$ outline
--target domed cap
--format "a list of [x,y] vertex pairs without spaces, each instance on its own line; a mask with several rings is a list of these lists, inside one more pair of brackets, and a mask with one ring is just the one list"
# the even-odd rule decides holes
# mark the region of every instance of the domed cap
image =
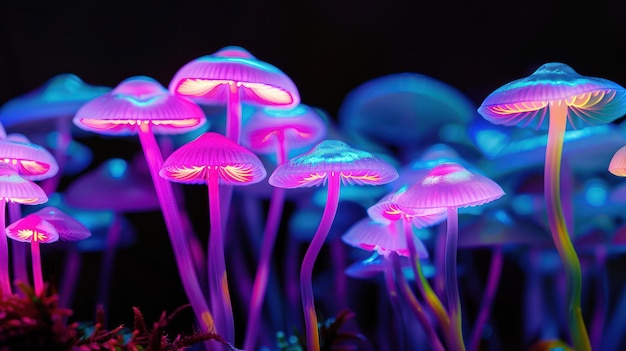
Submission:
[[0,163],[5,163],[17,171],[23,177],[30,180],[40,180],[52,177],[58,172],[58,164],[55,158],[44,148],[29,141],[27,137],[21,134],[10,134],[5,138],[0,140]]
[[399,190],[386,195],[375,204],[367,209],[368,216],[374,220],[383,223],[387,223],[397,221],[403,219],[410,219],[415,226],[419,228],[429,227],[437,224],[443,221],[446,217],[446,208],[430,208],[426,209],[410,208],[401,208],[397,202],[397,198],[406,191],[408,187],[404,186]]
[[217,168],[219,172],[219,180],[220,184],[241,185],[252,184],[260,181],[266,177],[267,173],[261,161],[255,154],[218,133],[207,132],[196,139],[182,146],[171,154],[164,162],[160,172],[160,176],[171,181],[186,183],[208,183],[209,168]]
[[334,140],[324,140],[308,152],[290,159],[287,163],[281,165],[274,171],[269,180],[270,184],[277,187],[288,188],[307,187],[325,184],[330,172],[338,172],[343,184],[372,185],[379,185],[389,183],[397,178],[398,174],[394,167],[385,161],[367,152],[353,148],[340,141]]
[[222,49],[211,55],[203,56],[188,63],[177,71],[170,83],[169,89],[172,93],[191,97],[202,104],[225,104],[227,100],[227,93],[233,84],[238,88],[242,102],[255,105],[268,106],[278,106],[291,109],[300,103],[300,97],[296,86],[286,74],[274,66],[258,59],[241,47],[231,46]]
[[83,240],[91,236],[90,230],[84,225],[76,219],[57,208],[52,206],[47,206],[31,214],[36,215],[53,226],[57,233],[59,238],[64,241],[76,241]]
[[[342,236],[342,240],[347,244],[356,247],[369,251],[376,251],[383,256],[388,257],[390,253],[394,252],[399,255],[409,257],[409,250],[404,236],[398,233],[394,233],[390,230],[389,225],[376,222],[369,218],[365,218],[355,224]],[[417,249],[417,256],[420,258],[427,258],[428,254],[427,250],[419,239],[414,237]]]
[[425,176],[397,198],[398,205],[402,208],[455,208],[481,205],[495,200],[504,195],[504,190],[496,183],[487,177],[469,171],[458,163],[444,163],[436,166],[428,172]]
[[18,174],[16,171],[9,166],[4,164],[0,164],[0,201],[10,202],[31,205],[35,205],[45,203],[48,199],[43,189],[35,183],[26,179]]
[[142,125],[148,126],[156,134],[176,134],[185,133],[201,126],[206,122],[205,114],[198,105],[184,97],[172,95],[162,85],[152,78],[144,76],[136,76],[124,80],[112,91],[90,101],[81,107],[74,117],[73,121],[79,128],[101,134],[118,135],[127,135],[136,134]]
[[568,122],[575,130],[589,124],[599,124],[608,123],[626,114],[626,91],[622,86],[606,79],[582,76],[576,72],[568,65],[561,63],[547,63],[540,67],[530,76],[510,82],[491,93],[477,110],[484,118],[494,124],[513,125],[524,127],[547,128],[550,117],[548,105],[552,103],[565,103],[568,107]]
[[614,154],[609,164],[608,169],[611,174],[621,177],[626,177],[626,146],[623,146]]
[[53,225],[36,214],[30,214],[6,227],[6,236],[14,240],[31,243],[31,242],[48,243],[54,242],[59,239],[59,235]]

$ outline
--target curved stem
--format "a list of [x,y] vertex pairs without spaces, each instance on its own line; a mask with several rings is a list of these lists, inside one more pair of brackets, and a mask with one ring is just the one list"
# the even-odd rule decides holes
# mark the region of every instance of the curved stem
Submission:
[[582,274],[579,259],[573,246],[564,217],[560,194],[560,169],[564,136],[567,120],[567,106],[564,101],[558,101],[550,104],[550,121],[549,125],[544,174],[544,188],[548,219],[554,243],[565,268],[567,282],[568,316],[568,325],[575,351],[585,351],[592,350],[582,314],[581,304],[582,284]]
[[12,293],[11,284],[9,274],[9,259],[8,240],[6,234],[6,217],[5,219],[6,201],[4,200],[0,200],[0,231],[1,229],[0,238],[0,296],[10,296]]
[[457,208],[447,208],[447,229],[446,240],[445,263],[445,276],[446,280],[448,308],[450,315],[451,330],[450,335],[450,346],[453,351],[465,351],[465,346],[463,341],[462,326],[462,319],[460,299],[457,278],[457,255],[458,233],[458,215]]
[[279,226],[285,198],[285,189],[275,187],[272,192],[269,211],[261,248],[261,252],[259,262],[252,292],[252,298],[250,303],[248,319],[244,346],[244,350],[254,350],[259,326],[260,316],[266,291],[270,266],[271,258]]
[[42,271],[39,242],[36,239],[31,242],[31,249],[32,267],[34,286],[36,296],[41,296],[44,290],[44,284],[43,280]]
[[227,105],[226,128],[226,137],[231,140],[238,144],[239,144],[240,140],[241,128],[242,109],[240,101],[239,91],[238,87],[236,83],[229,84],[229,92],[227,96]]
[[314,304],[314,300],[312,284],[312,274],[315,261],[319,253],[328,234],[336,214],[339,200],[341,177],[337,172],[329,172],[328,177],[328,189],[326,205],[318,228],[305,254],[301,268],[300,279],[302,302],[305,319],[305,325],[307,345],[307,351],[320,351],[320,343],[317,317]]
[[483,327],[488,319],[493,301],[494,300],[499,283],[501,275],[503,263],[503,251],[501,246],[497,246],[492,253],[490,269],[488,275],[486,286],[481,307],[475,322],[471,338],[469,350],[472,351],[477,351],[479,348]]
[[[387,294],[388,294],[393,313],[396,320],[396,325],[390,327],[399,331],[397,348],[401,350],[406,349],[406,332],[403,314],[403,310],[399,296],[399,292],[394,279],[394,269],[392,262],[385,262],[384,279]],[[385,325],[388,331],[390,326],[386,326],[387,322],[382,318],[379,322],[379,333],[384,336],[382,340],[386,338],[384,329]],[[379,345],[386,347],[387,350],[394,345],[388,345],[386,342],[385,345]],[[383,311],[388,308],[381,306]]]
[[208,188],[210,219],[210,230],[207,267],[209,274],[209,287],[211,306],[213,308],[216,322],[217,331],[230,343],[234,343],[234,321],[230,296],[229,291],[227,274],[225,265],[222,220],[220,212],[219,175],[216,165],[209,168],[207,183]]
[[450,318],[445,308],[424,275],[421,267],[420,258],[418,257],[417,250],[414,240],[412,229],[412,223],[408,220],[403,220],[402,223],[406,242],[409,253],[409,257],[417,286],[420,292],[428,305],[434,313],[445,336],[450,334]]
[[[23,242],[13,241],[11,245],[12,260],[13,266],[12,270],[14,275],[13,280],[14,283],[19,282],[26,283],[29,281],[28,266],[28,244]],[[22,218],[21,209],[21,205],[18,203],[8,203],[8,223],[13,223]]]
[[180,277],[186,294],[189,299],[197,319],[201,322],[205,330],[213,328],[213,319],[200,287],[191,257],[191,253],[187,241],[187,234],[184,229],[184,225],[175,198],[172,186],[170,182],[159,176],[159,172],[163,162],[163,158],[155,138],[147,125],[143,123],[138,134],[155,188],[174,253]]
[[399,285],[399,290],[403,297],[408,302],[411,309],[418,319],[424,330],[431,345],[435,351],[445,351],[445,349],[431,324],[426,312],[421,305],[413,293],[406,280],[402,271],[402,268],[399,262],[399,257],[393,253],[392,259],[395,275]]

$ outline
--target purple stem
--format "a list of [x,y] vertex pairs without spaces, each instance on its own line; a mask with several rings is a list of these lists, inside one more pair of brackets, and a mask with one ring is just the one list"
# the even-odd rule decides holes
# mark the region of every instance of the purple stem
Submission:
[[108,309],[108,298],[110,289],[111,275],[112,269],[114,265],[115,256],[121,233],[122,226],[121,225],[121,218],[119,214],[115,212],[113,222],[109,228],[107,235],[106,247],[101,265],[96,303],[103,306]]
[[226,137],[231,140],[238,144],[239,144],[240,140],[241,128],[241,120],[242,110],[240,100],[239,89],[236,82],[229,85],[229,93],[227,96],[227,105],[226,128]]
[[320,351],[320,343],[317,317],[314,304],[314,300],[312,284],[312,274],[315,261],[325,241],[334,220],[337,210],[339,199],[341,180],[341,175],[337,172],[331,171],[328,175],[328,188],[326,204],[319,226],[306,252],[301,266],[300,277],[300,283],[302,302],[305,320],[305,325],[307,345],[307,351]]
[[[29,245],[26,243],[17,241],[13,241],[11,244],[12,260],[14,277],[13,282],[19,282],[26,283],[29,281],[28,266],[28,253]],[[8,203],[8,213],[9,223],[12,223],[18,220],[22,217],[21,210],[21,205],[17,203]]]
[[0,235],[0,296],[8,296],[12,295],[11,284],[9,276],[9,265],[8,240],[6,234],[6,222],[5,214],[6,208],[6,200],[0,200],[0,227],[2,231]]
[[163,162],[162,156],[155,138],[150,130],[148,125],[142,124],[138,134],[151,175],[163,215],[174,253],[178,269],[184,289],[196,316],[203,326],[203,330],[214,327],[211,313],[205,300],[196,275],[189,247],[186,240],[187,236],[175,198],[171,183],[158,175]]
[[289,323],[295,323],[300,320],[298,315],[296,313],[301,305],[299,290],[299,277],[297,268],[300,250],[300,243],[295,239],[293,235],[289,235],[287,238],[287,246],[285,258],[285,279],[287,302],[288,306],[287,310]]
[[439,225],[436,230],[440,231],[439,232],[435,239],[435,257],[434,259],[435,263],[434,288],[437,295],[444,304],[447,304],[446,297],[444,268],[445,264],[445,242],[446,244],[445,226]]
[[348,285],[346,276],[343,272],[345,268],[346,256],[344,248],[345,247],[339,236],[331,238],[329,244],[333,267],[335,271],[333,275],[334,279],[334,286],[333,286],[335,298],[331,300],[334,301],[335,307],[338,310],[348,308]]
[[[394,281],[393,270],[393,262],[385,262],[384,278],[386,289],[396,322],[395,326],[388,326],[386,320],[381,318],[379,322],[379,328],[377,329],[383,337],[382,338],[384,345],[379,345],[389,349],[390,345],[384,341],[388,336],[381,332],[384,330],[393,330],[397,331],[398,337],[398,342],[397,346],[399,350],[404,350],[406,346],[406,331],[403,315],[403,310],[399,296],[399,292],[396,286],[396,282]],[[381,308],[386,311],[388,308]]]
[[40,248],[39,241],[35,240],[32,240],[31,245],[32,270],[33,274],[34,286],[36,296],[42,296],[44,289],[44,283],[43,281],[42,270],[40,252]]
[[472,351],[477,351],[479,349],[483,328],[489,317],[492,304],[496,294],[498,287],[501,275],[503,263],[503,251],[501,246],[497,246],[492,253],[491,263],[486,286],[481,307],[475,322],[471,338],[469,350]]
[[252,298],[250,304],[247,326],[244,344],[244,350],[254,350],[259,327],[260,316],[267,287],[271,258],[277,235],[285,200],[285,189],[275,187],[272,192],[268,217],[263,236],[263,241],[261,247],[261,252],[259,262],[252,292]]
[[220,212],[219,173],[217,166],[209,167],[207,179],[209,201],[210,223],[210,232],[208,246],[208,258],[207,262],[210,298],[215,317],[217,332],[221,334],[231,345],[234,341],[234,322],[226,269],[225,265],[222,220]]
[[450,319],[450,332],[449,337],[451,351],[464,351],[465,347],[463,339],[462,328],[462,321],[461,306],[457,278],[457,255],[458,233],[458,213],[457,208],[447,208],[447,229],[446,240],[445,263],[446,290],[447,294],[448,308]]
[[81,252],[78,249],[75,244],[73,244],[66,255],[62,280],[59,296],[59,307],[64,308],[71,308],[76,285],[80,271],[82,260]]

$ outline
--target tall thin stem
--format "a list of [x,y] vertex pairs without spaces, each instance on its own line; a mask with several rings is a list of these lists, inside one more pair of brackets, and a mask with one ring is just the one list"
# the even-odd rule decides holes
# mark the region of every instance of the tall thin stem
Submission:
[[564,101],[557,101],[550,104],[550,116],[544,173],[544,188],[548,219],[553,239],[566,273],[566,291],[568,303],[568,324],[574,347],[578,351],[590,351],[591,347],[586,327],[583,319],[581,305],[582,283],[582,273],[579,259],[571,241],[563,211],[560,194],[560,171],[563,143],[567,120],[568,107]]
[[[25,283],[29,281],[29,276],[27,267],[28,257],[28,244],[23,242],[13,241],[11,244],[11,248],[13,268],[12,268],[14,276],[12,281]],[[21,209],[21,205],[18,203],[8,203],[8,223],[12,223],[22,218]]]
[[241,126],[242,110],[240,101],[239,88],[236,83],[229,84],[229,91],[227,97],[227,105],[226,128],[226,137],[231,140],[238,144],[240,143]]
[[208,187],[210,222],[210,232],[208,246],[208,260],[207,262],[210,298],[215,317],[217,330],[230,343],[234,343],[234,321],[225,264],[222,220],[220,212],[219,173],[217,166],[209,167],[207,183]]
[[119,213],[115,213],[114,216],[113,222],[110,226],[107,232],[106,246],[101,266],[99,278],[97,298],[97,305],[104,305],[105,311],[108,307],[108,305],[111,277],[111,273],[113,269],[117,247],[120,239],[122,228],[121,218]]
[[456,207],[447,209],[447,231],[446,236],[445,269],[446,287],[448,306],[448,310],[450,315],[451,331],[449,337],[450,345],[452,351],[465,351],[465,347],[463,339],[462,326],[462,319],[461,306],[457,278],[457,257],[458,235],[458,212]]
[[487,281],[482,303],[475,323],[470,342],[469,351],[475,351],[479,350],[480,342],[484,326],[488,319],[493,301],[495,297],[499,283],[501,275],[503,263],[503,251],[501,246],[497,246],[494,250],[492,254],[490,268],[488,275]]
[[9,259],[8,240],[6,234],[6,219],[5,215],[6,207],[6,200],[0,200],[0,230],[2,231],[0,234],[0,292],[5,296],[10,296],[12,293],[11,284],[9,274]]
[[42,270],[40,252],[40,246],[38,240],[32,240],[31,246],[32,269],[34,285],[35,293],[38,297],[43,293],[44,289],[44,283],[43,281]]
[[314,300],[312,284],[312,274],[315,261],[325,241],[335,217],[337,211],[340,191],[341,177],[339,173],[335,172],[329,172],[328,177],[328,189],[326,205],[318,228],[305,254],[301,268],[300,279],[302,302],[305,320],[305,325],[307,345],[307,351],[320,351],[320,343],[317,317],[314,304]]

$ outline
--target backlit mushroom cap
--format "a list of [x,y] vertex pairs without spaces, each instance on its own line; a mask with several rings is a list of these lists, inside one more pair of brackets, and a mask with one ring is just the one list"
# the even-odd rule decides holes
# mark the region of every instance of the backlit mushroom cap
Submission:
[[401,208],[397,202],[397,198],[407,190],[406,185],[399,190],[386,195],[375,204],[367,209],[368,216],[374,220],[383,223],[387,223],[397,221],[403,219],[410,219],[416,227],[421,228],[432,226],[442,222],[446,217],[446,208],[430,208],[426,209],[410,208]]
[[48,199],[43,189],[35,183],[26,179],[18,174],[15,170],[8,166],[0,164],[0,201],[5,201],[9,203],[17,203],[31,205],[35,205],[45,203]]
[[174,182],[198,184],[207,183],[210,167],[219,170],[219,180],[220,184],[241,185],[252,184],[260,181],[266,177],[267,173],[261,161],[255,154],[218,133],[208,132],[175,150],[164,162],[160,172],[160,176]]
[[201,126],[206,122],[205,115],[199,106],[187,98],[170,94],[162,85],[152,78],[144,76],[136,76],[124,80],[110,92],[91,100],[80,108],[74,117],[73,122],[81,129],[101,134],[118,135],[127,135],[136,134],[142,124],[150,125],[150,129],[156,134],[176,134],[185,133]]
[[77,241],[86,239],[91,236],[90,230],[84,225],[76,219],[57,208],[52,206],[47,206],[33,213],[52,225],[58,234],[59,238],[64,241]]
[[56,159],[44,148],[38,145],[31,143],[28,138],[21,134],[10,134],[5,138],[0,140],[0,163],[4,163],[15,169],[21,176],[30,180],[42,180],[54,176],[58,171],[58,165]]
[[169,89],[172,93],[191,97],[202,104],[224,104],[227,100],[227,96],[230,85],[235,84],[240,92],[241,102],[256,105],[292,108],[300,104],[300,97],[296,86],[286,74],[273,65],[257,59],[246,50],[240,47],[230,46],[209,55],[200,57],[186,64],[178,71],[170,82]]
[[398,174],[395,168],[385,161],[367,152],[353,148],[340,141],[334,140],[325,140],[308,152],[293,158],[276,169],[269,179],[270,184],[277,187],[290,188],[317,186],[326,183],[329,173],[336,172],[341,178],[343,184],[372,185],[379,185],[389,183],[397,178]]
[[53,225],[35,214],[30,214],[6,227],[6,236],[14,240],[29,243],[33,242],[46,243],[56,242],[59,238],[59,235]]
[[[403,234],[397,233],[392,233],[388,225],[377,222],[369,218],[365,218],[355,224],[342,236],[342,240],[347,244],[356,247],[369,251],[376,251],[383,256],[388,257],[390,253],[394,252],[399,255],[409,257],[409,250]],[[415,237],[415,241],[417,249],[417,258],[428,258],[428,252],[420,240]]]
[[277,141],[282,138],[286,150],[288,151],[299,148],[308,147],[322,140],[326,133],[326,124],[316,109],[301,104],[291,110],[282,110],[266,108],[257,110],[243,127],[242,132],[242,144],[259,153],[275,153],[278,148]]
[[469,171],[459,164],[455,163],[444,163],[434,167],[425,176],[397,198],[398,205],[402,208],[456,208],[481,205],[495,200],[504,195],[504,190],[496,183],[487,177]]
[[609,164],[608,168],[609,172],[617,176],[622,177],[626,177],[626,146],[623,146],[614,154]]
[[80,107],[85,103],[111,90],[109,87],[91,86],[85,83],[77,75],[65,73],[55,76],[38,89],[13,99],[4,104],[0,110],[0,120],[6,128],[22,123],[50,118],[65,117],[72,117]]
[[583,76],[577,73],[570,67],[562,63],[546,63],[529,76],[506,84],[493,92],[484,100],[478,111],[484,118],[494,124],[513,125],[524,127],[547,128],[550,117],[548,105],[552,103],[565,103],[568,107],[568,121],[572,128],[580,128],[588,124],[599,124],[608,123],[626,114],[626,90],[621,86],[606,79]]

